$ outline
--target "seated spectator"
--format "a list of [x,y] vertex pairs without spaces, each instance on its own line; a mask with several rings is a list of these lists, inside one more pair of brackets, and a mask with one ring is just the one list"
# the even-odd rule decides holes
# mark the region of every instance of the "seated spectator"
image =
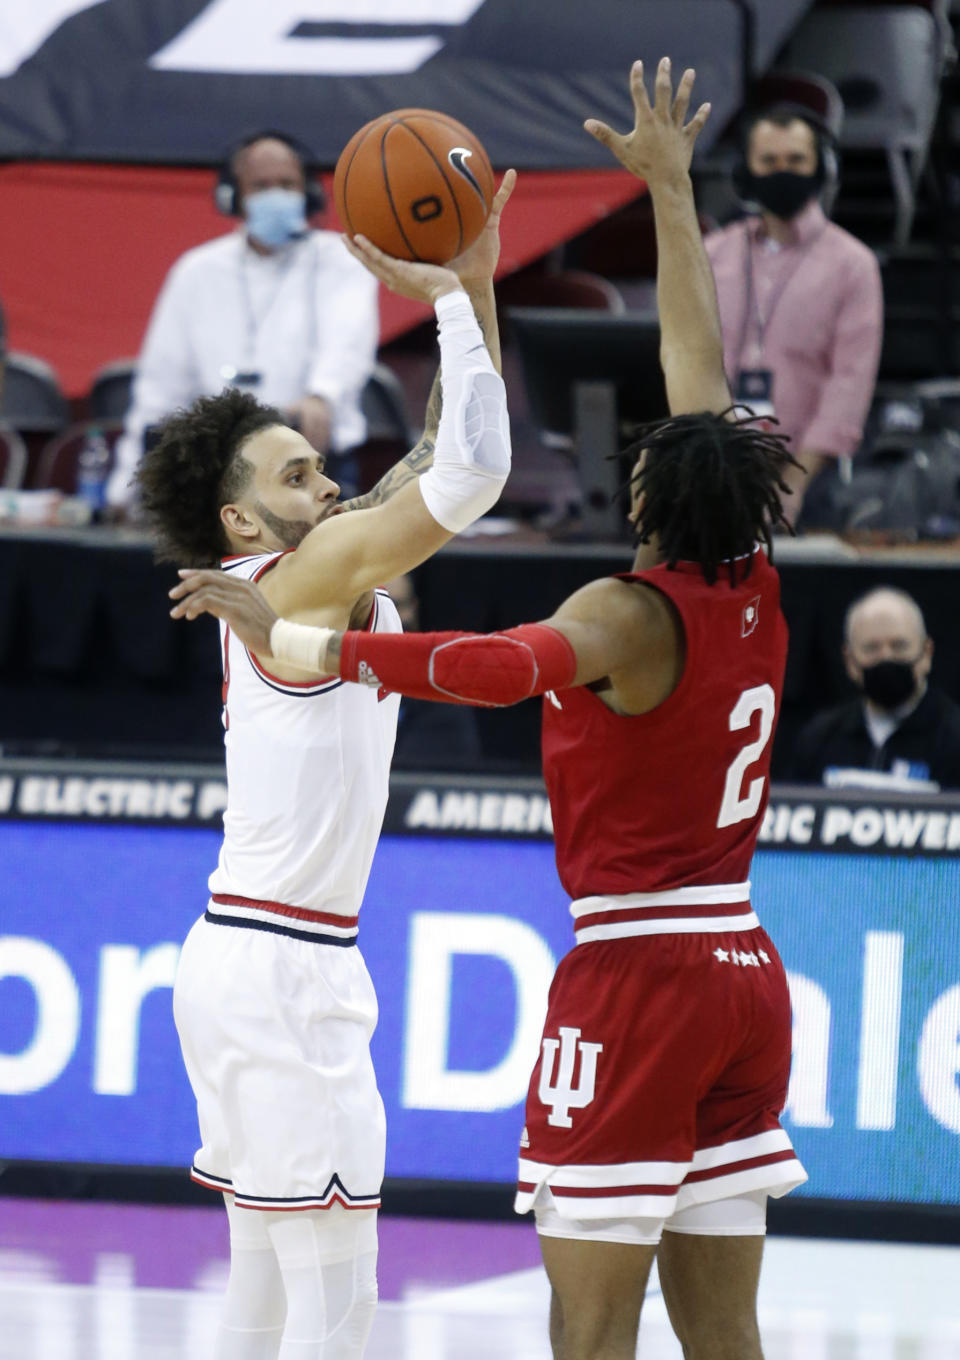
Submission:
[[[474,771],[481,764],[481,747],[475,709],[452,704],[436,703],[404,697],[401,701],[392,768],[427,771]],[[396,607],[405,631],[419,631],[419,604],[412,575],[408,574],[391,580],[386,587]]]
[[743,205],[755,213],[705,237],[705,245],[715,276],[724,344],[725,365],[734,398],[764,416],[775,415],[801,467],[784,474],[791,490],[783,505],[789,522],[796,523],[809,480],[832,459],[853,454],[859,445],[876,380],[883,330],[882,294],[879,267],[873,251],[826,217],[820,199],[836,186],[836,155],[830,131],[803,108],[786,105],[759,112],[750,122],[734,183]]
[[860,784],[875,787],[960,789],[960,706],[927,684],[934,650],[920,609],[910,595],[898,590],[881,586],[853,602],[845,618],[843,655],[848,674],[861,696],[817,715],[799,732],[791,776],[799,782],[820,782],[834,787]]
[[[379,328],[376,280],[346,250],[338,232],[310,229],[309,218],[323,207],[322,188],[309,174],[306,151],[280,133],[266,132],[245,140],[226,161],[217,186],[216,203],[223,213],[239,218],[238,229],[189,250],[173,264],[155,304],[140,356],[124,433],[117,444],[117,462],[106,489],[114,515],[133,504],[132,480],[150,427],[201,395],[215,395],[227,385],[249,390],[262,402],[281,409],[319,453],[344,454],[364,441],[366,426],[360,403],[362,390],[374,367]],[[343,459],[331,459],[330,475],[344,483]],[[344,484],[345,496],[356,489]]]

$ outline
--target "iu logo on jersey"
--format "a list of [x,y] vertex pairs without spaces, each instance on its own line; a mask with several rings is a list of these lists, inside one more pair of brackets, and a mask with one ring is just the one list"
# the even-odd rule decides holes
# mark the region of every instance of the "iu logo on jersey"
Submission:
[[742,612],[742,620],[741,633],[742,637],[748,637],[755,629],[759,619],[760,596],[756,596],[746,603]]
[[[552,1126],[567,1128],[572,1127],[571,1109],[582,1109],[593,1101],[595,1093],[597,1059],[603,1048],[603,1044],[581,1041],[579,1028],[560,1026],[558,1038],[544,1038],[538,1094],[541,1103],[551,1108],[547,1121]],[[578,1052],[580,1059],[576,1085],[574,1085],[574,1074]]]

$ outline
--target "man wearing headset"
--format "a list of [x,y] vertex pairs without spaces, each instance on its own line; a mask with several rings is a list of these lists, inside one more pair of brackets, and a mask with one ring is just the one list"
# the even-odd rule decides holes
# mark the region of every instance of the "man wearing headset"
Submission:
[[269,130],[243,140],[227,158],[216,187],[216,205],[223,214],[239,218],[238,229],[185,252],[172,266],[154,307],[138,363],[131,404],[107,489],[108,506],[120,513],[133,503],[132,477],[142,454],[145,433],[173,410],[232,385],[250,392],[262,402],[282,409],[318,452],[339,454],[361,443],[366,433],[359,397],[374,366],[379,329],[376,280],[349,255],[336,232],[310,229],[309,219],[325,206],[321,186],[308,174],[309,153],[286,135]]
[[883,309],[879,267],[873,251],[827,218],[820,200],[836,188],[837,166],[832,133],[802,106],[777,105],[754,114],[747,127],[742,158],[734,173],[734,187],[750,215],[706,237],[705,245],[715,276],[723,332],[726,370],[735,399],[751,406],[760,415],[776,417],[801,467],[786,474],[791,494],[783,503],[788,520],[795,524],[809,481],[831,458],[851,456],[859,445],[876,378],[883,330]]

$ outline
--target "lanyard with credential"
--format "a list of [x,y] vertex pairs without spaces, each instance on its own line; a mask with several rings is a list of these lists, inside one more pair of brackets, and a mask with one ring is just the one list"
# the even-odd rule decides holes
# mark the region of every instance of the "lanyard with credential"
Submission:
[[751,320],[755,321],[759,354],[762,359],[764,348],[764,338],[776,308],[790,283],[796,276],[813,247],[819,240],[828,224],[824,224],[805,245],[792,268],[781,275],[777,282],[777,286],[770,300],[765,317],[761,312],[759,296],[755,287],[753,261],[753,243],[749,228],[744,232],[745,254],[746,301],[737,358],[738,368],[742,368],[744,349]]
[[287,278],[299,267],[302,256],[302,246],[306,247],[310,267],[309,350],[311,354],[317,343],[317,282],[318,264],[316,243],[309,235],[304,242],[297,242],[290,251],[274,281],[265,308],[257,315],[248,271],[249,265],[245,253],[241,255],[240,262],[241,291],[246,317],[246,348],[249,361],[252,367],[259,356],[259,336],[262,328],[284,290]]

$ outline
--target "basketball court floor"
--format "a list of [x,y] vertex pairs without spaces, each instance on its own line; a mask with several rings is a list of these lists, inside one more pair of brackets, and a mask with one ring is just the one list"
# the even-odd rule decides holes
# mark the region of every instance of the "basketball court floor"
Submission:
[[[225,1216],[219,1209],[41,1201],[0,1197],[0,1360],[209,1360],[227,1264]],[[767,1360],[960,1360],[960,1248],[770,1237],[761,1288],[760,1315]],[[550,1360],[546,1334],[547,1291],[532,1227],[526,1222],[496,1224],[388,1217],[381,1218],[380,1305],[366,1360]],[[644,1311],[639,1350],[642,1360],[681,1360],[654,1277]]]

